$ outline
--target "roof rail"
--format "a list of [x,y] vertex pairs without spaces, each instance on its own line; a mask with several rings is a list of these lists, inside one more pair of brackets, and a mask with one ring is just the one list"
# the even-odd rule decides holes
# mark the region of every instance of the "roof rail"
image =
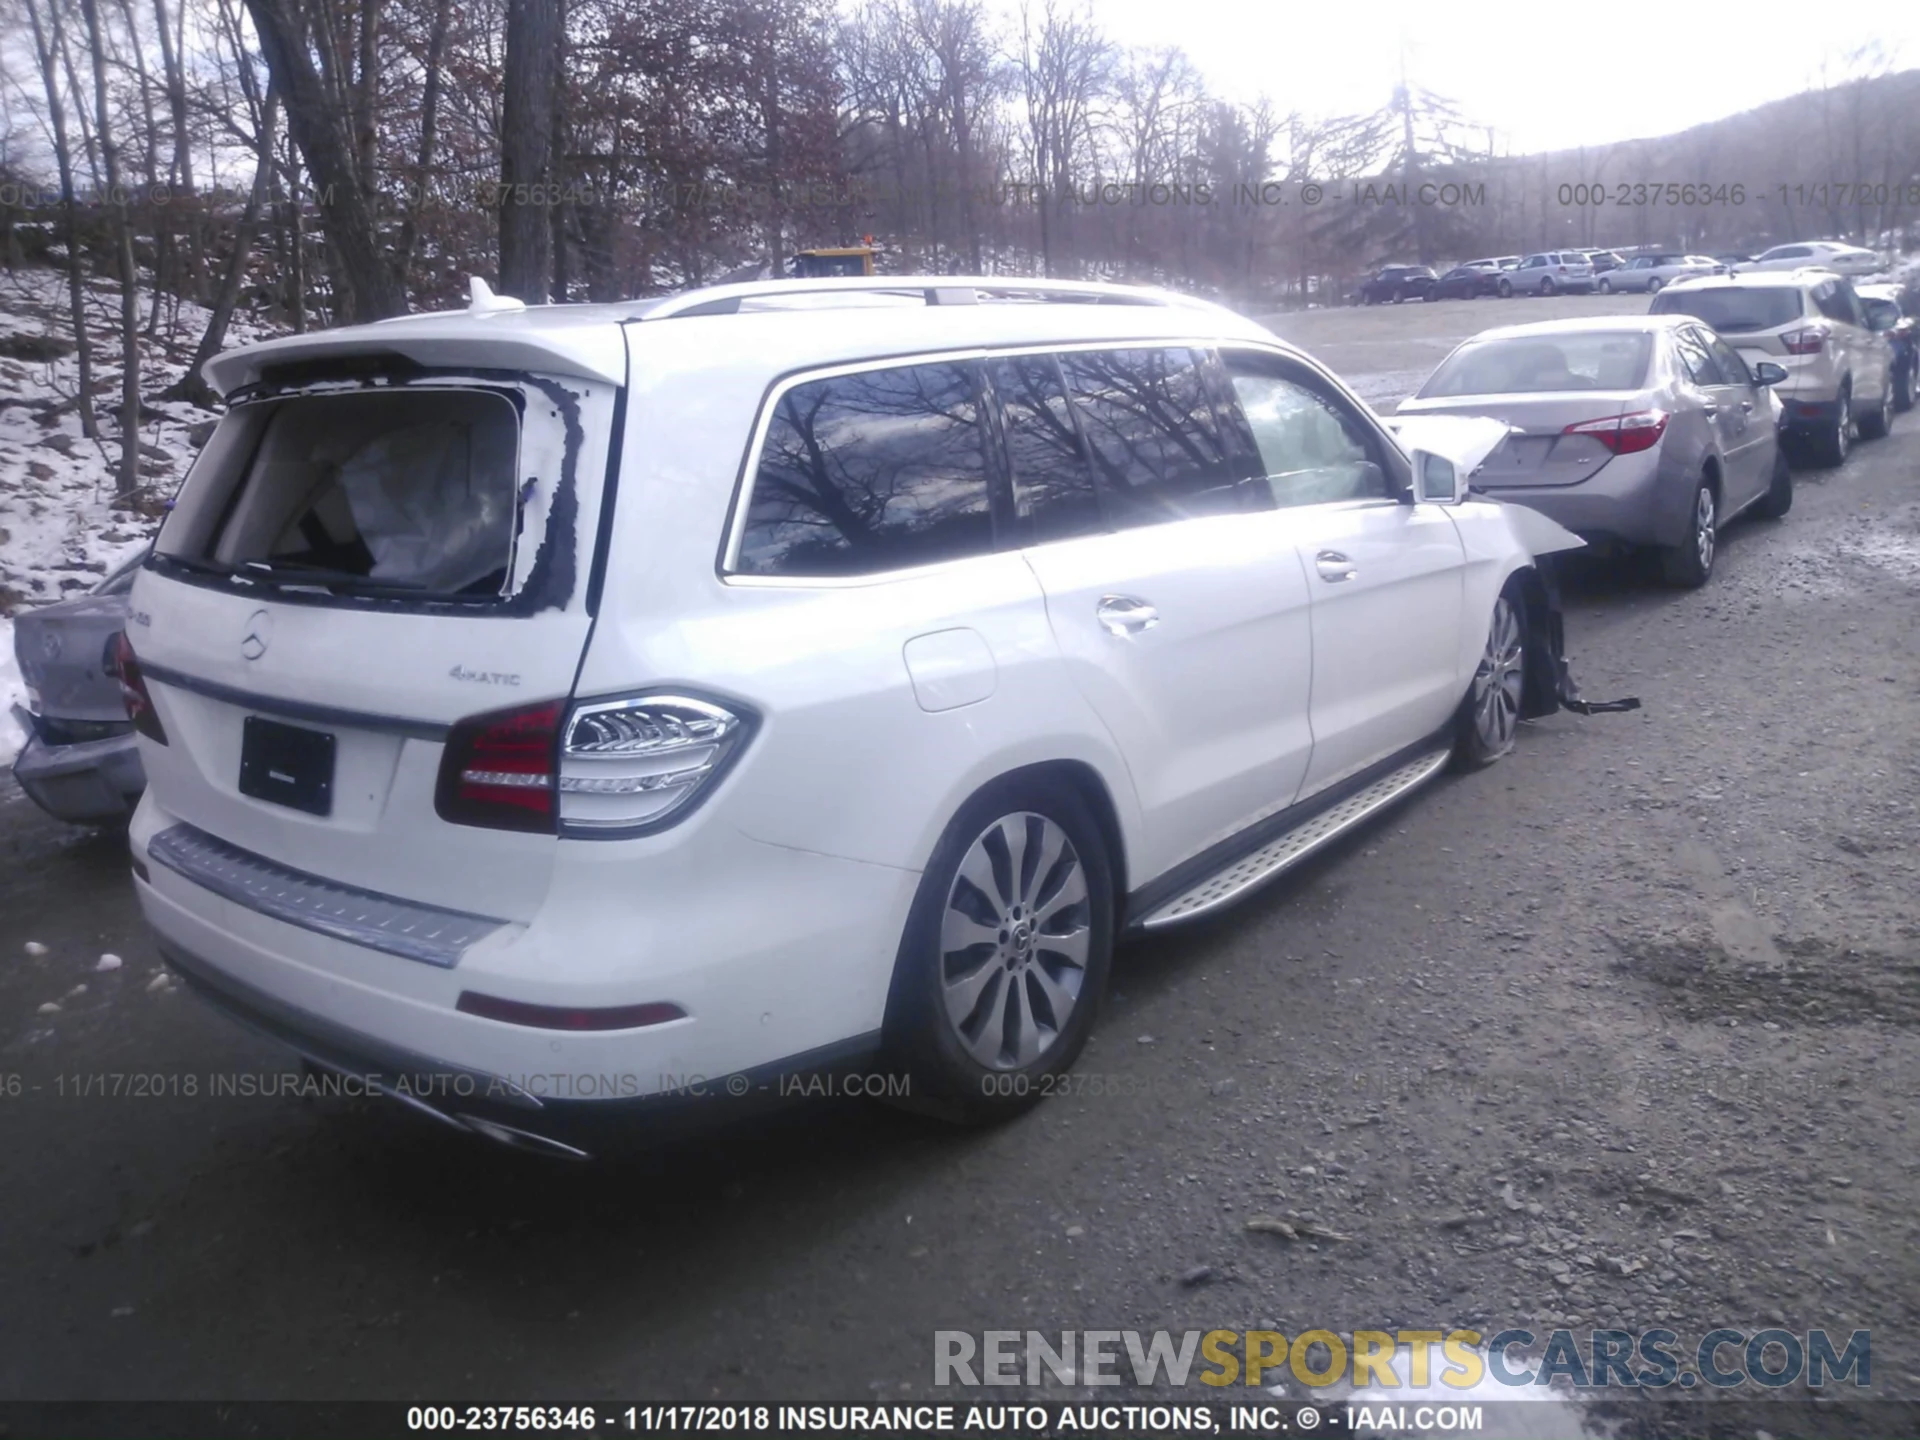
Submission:
[[977,304],[983,299],[1006,297],[1045,302],[1164,306],[1179,305],[1205,306],[1208,302],[1167,291],[1094,282],[1008,277],[966,276],[875,276],[753,281],[700,288],[635,304],[630,313],[633,320],[652,320],[737,313],[747,301],[814,294],[891,294],[906,298],[918,296],[928,306]]

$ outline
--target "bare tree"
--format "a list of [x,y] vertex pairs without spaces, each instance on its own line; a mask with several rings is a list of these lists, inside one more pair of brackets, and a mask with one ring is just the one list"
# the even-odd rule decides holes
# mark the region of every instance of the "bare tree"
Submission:
[[121,329],[122,351],[120,459],[118,469],[119,494],[131,494],[139,486],[140,362],[138,315],[138,281],[132,231],[109,104],[107,77],[108,57],[99,12],[99,0],[79,0],[88,34],[94,80],[95,124],[108,191],[108,208],[112,217],[121,294]]
[[44,88],[60,187],[66,251],[65,263],[71,320],[75,334],[78,380],[77,410],[85,438],[98,438],[98,428],[92,401],[92,345],[86,317],[81,245],[71,149],[58,62],[63,43],[63,24],[59,0],[47,0],[45,17],[35,0],[24,0],[32,32],[36,60]]
[[561,43],[560,0],[507,0],[503,121],[501,138],[500,279],[503,292],[536,302],[548,293],[551,271],[551,226],[549,215],[555,87]]

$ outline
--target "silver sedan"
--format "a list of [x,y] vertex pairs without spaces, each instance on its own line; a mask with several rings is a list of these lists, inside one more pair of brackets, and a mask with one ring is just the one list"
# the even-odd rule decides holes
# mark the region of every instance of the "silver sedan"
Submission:
[[1543,322],[1488,330],[1457,347],[1398,414],[1484,415],[1507,423],[1509,436],[1472,474],[1474,487],[1497,499],[1528,505],[1594,544],[1657,547],[1669,582],[1690,587],[1704,584],[1712,571],[1719,527],[1748,508],[1776,518],[1792,505],[1792,480],[1779,448],[1772,385],[1785,377],[1784,369],[1764,362],[1751,372],[1739,354],[1705,324],[1685,316],[1624,316]]
[[1676,279],[1726,273],[1727,266],[1708,257],[1675,253],[1637,255],[1620,266],[1601,275],[1597,287],[1603,293],[1623,292],[1654,293]]

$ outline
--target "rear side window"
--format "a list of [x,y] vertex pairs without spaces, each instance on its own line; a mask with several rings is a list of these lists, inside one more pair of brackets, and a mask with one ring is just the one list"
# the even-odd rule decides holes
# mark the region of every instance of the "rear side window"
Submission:
[[1842,281],[1828,281],[1817,286],[1812,292],[1814,303],[1823,316],[1841,323],[1853,325],[1864,325],[1864,316],[1860,314],[1854,302],[1853,292]]
[[1674,342],[1682,364],[1694,384],[1705,387],[1725,385],[1732,382],[1722,372],[1704,337],[1690,327],[1683,327],[1674,331]]
[[1021,355],[993,360],[988,371],[1001,411],[1016,508],[1031,543],[1043,543],[1099,532],[1106,526],[1097,486],[1052,355]]
[[1186,348],[1070,352],[1059,359],[1089,446],[1097,476],[1107,498],[1112,523],[1120,527],[1154,524],[1242,508],[1236,486],[1247,467],[1235,464],[1218,428],[1199,354]]
[[993,547],[990,495],[975,368],[969,364],[944,363],[880,369],[801,383],[787,390],[776,404],[756,468],[736,569],[747,575],[814,577],[865,575],[987,552]]
[[308,581],[346,590],[485,598],[511,589],[520,499],[516,483],[521,428],[519,407],[507,395],[480,389],[425,388],[304,396],[260,403],[257,442],[205,541],[178,541],[171,525],[160,552],[172,558],[293,584]]

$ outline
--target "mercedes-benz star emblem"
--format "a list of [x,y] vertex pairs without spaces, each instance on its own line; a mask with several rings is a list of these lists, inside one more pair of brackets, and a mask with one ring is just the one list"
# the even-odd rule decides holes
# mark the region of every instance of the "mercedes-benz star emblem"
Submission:
[[259,659],[267,650],[271,642],[273,631],[272,617],[269,611],[259,608],[248,617],[240,648],[244,659],[251,661]]

